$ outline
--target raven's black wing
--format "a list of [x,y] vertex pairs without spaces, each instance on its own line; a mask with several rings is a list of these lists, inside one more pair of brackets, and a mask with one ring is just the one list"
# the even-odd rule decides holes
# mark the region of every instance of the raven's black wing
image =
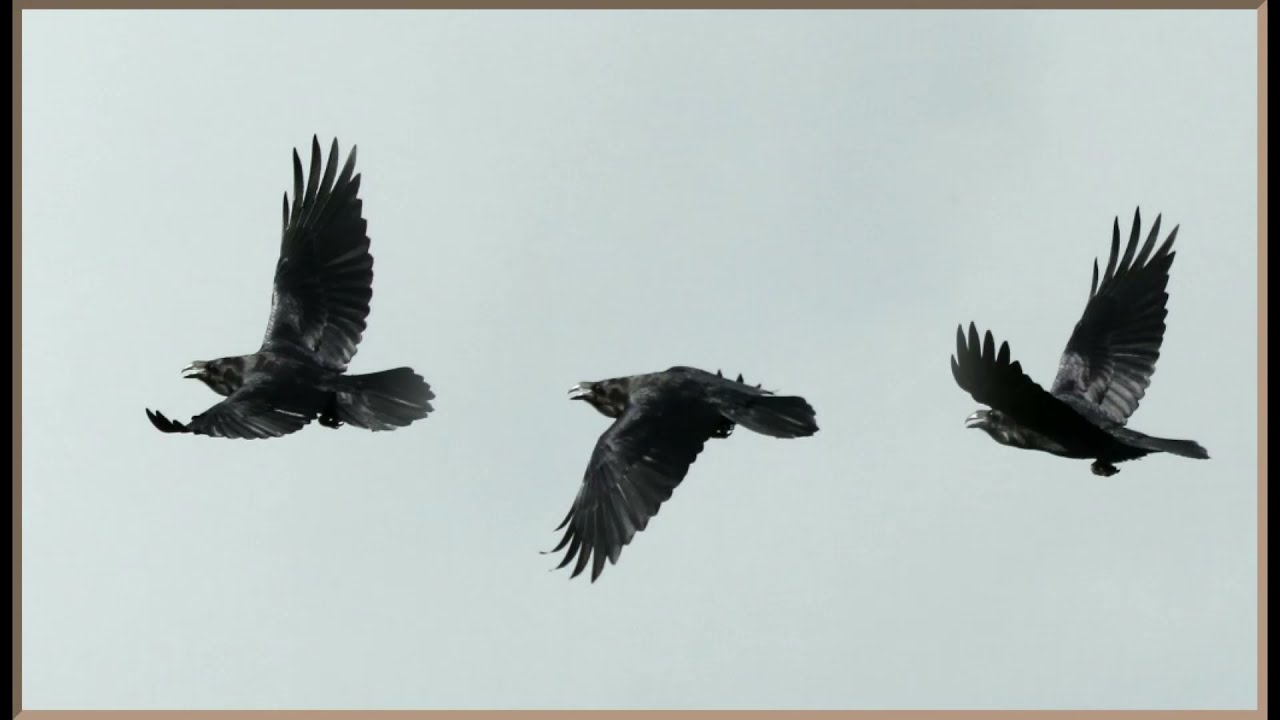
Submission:
[[309,176],[304,190],[301,161],[295,149],[293,156],[294,182],[292,207],[285,193],[281,250],[275,274],[272,309],[262,349],[302,351],[323,366],[342,372],[356,352],[370,308],[373,262],[359,195],[360,175],[353,175],[357,149],[353,147],[336,182],[338,146],[335,138],[322,179],[319,141],[313,137]]
[[951,359],[951,369],[956,382],[977,401],[1009,415],[1019,423],[1051,438],[1065,434],[1084,440],[1107,441],[1110,436],[1068,405],[1042,388],[1024,373],[1019,362],[1011,362],[1008,342],[1001,343],[998,354],[991,331],[985,332],[985,345],[980,339],[975,325],[970,323],[967,343],[962,327],[957,329],[957,352]]
[[721,420],[719,414],[701,402],[649,389],[633,390],[630,406],[598,440],[573,505],[557,530],[564,529],[562,540],[550,553],[566,548],[560,569],[577,559],[571,577],[578,576],[590,563],[592,583],[601,574],[606,559],[615,564],[621,551],[657,512],[683,478]]
[[215,437],[247,439],[259,439],[283,436],[299,430],[315,418],[316,412],[287,401],[287,391],[262,383],[247,384],[203,413],[197,415],[187,424],[172,420],[157,411],[147,410],[147,417],[158,430],[168,433],[190,433]]
[[1054,395],[1071,395],[1095,405],[1114,422],[1123,425],[1138,406],[1154,372],[1164,334],[1169,273],[1175,253],[1171,249],[1179,228],[1173,229],[1163,244],[1153,253],[1160,229],[1160,215],[1155,221],[1140,251],[1140,215],[1136,212],[1124,257],[1119,256],[1120,232],[1117,218],[1114,224],[1109,261],[1100,281],[1098,264],[1095,259],[1090,295],[1081,320],[1077,323],[1064,351],[1051,391]]

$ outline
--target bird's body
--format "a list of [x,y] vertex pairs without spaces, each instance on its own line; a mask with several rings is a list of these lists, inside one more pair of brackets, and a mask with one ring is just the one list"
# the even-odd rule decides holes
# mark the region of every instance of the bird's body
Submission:
[[666,371],[579,384],[571,392],[571,398],[583,400],[614,421],[597,442],[573,506],[558,529],[566,530],[553,552],[566,549],[560,568],[577,559],[571,578],[592,564],[592,582],[600,575],[606,559],[615,564],[623,546],[645,527],[684,476],[708,440],[728,438],[738,424],[771,437],[788,438],[810,436],[818,430],[813,409],[803,398],[778,395],[743,383],[741,376],[735,381],[694,368],[676,366]]
[[1001,444],[1077,459],[1093,459],[1092,472],[1108,477],[1119,471],[1114,465],[1160,451],[1203,460],[1209,456],[1196,442],[1152,437],[1125,427],[1129,416],[1135,411],[1153,375],[1165,328],[1168,274],[1174,257],[1172,246],[1178,228],[1155,250],[1161,221],[1158,217],[1140,250],[1140,217],[1136,212],[1129,242],[1121,258],[1118,218],[1114,226],[1111,253],[1106,270],[1100,278],[1096,261],[1088,303],[1067,344],[1053,385],[1047,391],[1024,374],[1019,363],[1011,361],[1007,342],[998,348],[989,330],[982,339],[971,322],[967,337],[962,327],[957,332],[957,350],[951,361],[953,377],[963,390],[992,409],[975,411],[966,421],[966,427],[980,429]]
[[338,145],[334,140],[322,178],[319,141],[313,137],[310,173],[304,189],[300,157],[294,152],[294,196],[292,206],[285,195],[282,239],[267,330],[259,352],[191,363],[184,370],[184,377],[198,379],[226,399],[182,425],[148,409],[147,416],[158,430],[236,438],[267,438],[295,432],[316,418],[324,425],[335,429],[346,423],[372,430],[387,430],[405,426],[431,413],[434,394],[423,379],[407,367],[361,375],[345,374],[365,328],[372,291],[372,260],[358,193],[361,176],[354,174],[355,148],[350,153],[340,175],[337,171]]

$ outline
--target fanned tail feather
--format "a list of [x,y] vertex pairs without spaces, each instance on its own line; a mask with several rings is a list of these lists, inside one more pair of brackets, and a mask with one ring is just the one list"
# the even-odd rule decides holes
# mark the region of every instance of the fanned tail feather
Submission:
[[777,438],[793,438],[810,436],[818,431],[814,409],[803,398],[795,396],[756,396],[746,406],[735,410],[732,419],[735,423],[755,432]]
[[435,396],[427,382],[410,368],[402,367],[374,373],[347,376],[342,379],[342,386],[336,394],[336,416],[343,422],[374,431],[389,430],[405,426],[425,417],[434,410],[430,402]]

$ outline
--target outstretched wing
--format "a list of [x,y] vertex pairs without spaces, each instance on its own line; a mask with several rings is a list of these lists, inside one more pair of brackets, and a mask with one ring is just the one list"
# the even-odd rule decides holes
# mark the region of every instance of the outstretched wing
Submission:
[[358,194],[361,176],[353,175],[357,149],[353,148],[335,182],[339,147],[334,139],[322,178],[319,141],[313,136],[310,170],[305,190],[301,162],[296,150],[293,155],[294,182],[292,207],[285,193],[281,250],[276,270],[271,313],[262,349],[301,351],[322,365],[342,372],[354,355],[366,324],[372,290],[372,258]]
[[980,339],[975,325],[970,323],[967,343],[962,327],[957,329],[957,350],[951,361],[951,369],[956,382],[978,402],[1005,413],[1022,425],[1051,438],[1065,434],[1083,439],[1108,437],[1103,431],[1062,401],[1045,390],[1024,373],[1019,362],[1011,362],[1008,342],[1002,342],[997,353],[994,339],[990,331],[985,332],[985,343]]
[[157,411],[147,410],[147,417],[158,430],[167,433],[190,433],[215,437],[247,439],[259,439],[283,436],[299,430],[314,419],[316,412],[286,401],[287,395],[269,385],[252,384],[244,386],[203,413],[197,415],[187,424],[172,420]]
[[1061,358],[1058,372],[1051,389],[1052,394],[1076,396],[1096,406],[1116,423],[1124,424],[1138,406],[1154,372],[1164,334],[1169,273],[1175,253],[1171,249],[1179,228],[1173,229],[1163,244],[1153,252],[1159,233],[1161,219],[1158,215],[1140,251],[1140,214],[1135,212],[1131,233],[1123,257],[1119,256],[1120,232],[1117,218],[1114,224],[1109,261],[1100,281],[1098,264],[1095,259],[1090,295],[1082,317],[1075,327]]
[[700,404],[672,399],[641,390],[632,395],[630,406],[598,440],[573,505],[557,530],[564,530],[562,539],[550,552],[566,551],[559,569],[576,560],[571,576],[576,578],[590,563],[592,583],[600,576],[606,560],[616,563],[621,551],[657,512],[683,478],[719,422],[719,415]]

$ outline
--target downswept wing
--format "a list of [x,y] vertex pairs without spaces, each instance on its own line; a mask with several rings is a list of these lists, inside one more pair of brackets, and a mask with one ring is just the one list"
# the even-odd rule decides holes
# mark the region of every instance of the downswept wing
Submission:
[[1090,296],[1081,319],[1076,325],[1064,351],[1051,391],[1054,395],[1071,395],[1089,402],[1117,424],[1124,424],[1138,406],[1154,372],[1164,334],[1169,273],[1175,253],[1171,249],[1178,231],[1176,226],[1162,245],[1153,253],[1159,233],[1161,219],[1158,215],[1140,251],[1140,215],[1136,211],[1131,232],[1123,257],[1119,256],[1120,232],[1117,218],[1114,224],[1109,261],[1100,281],[1098,262],[1094,263]]
[[186,424],[169,419],[157,411],[146,410],[148,418],[157,429],[167,433],[190,433],[215,437],[242,439],[260,439],[283,436],[300,430],[315,418],[316,411],[291,407],[287,400],[287,390],[259,382],[245,385],[203,413],[195,416]]
[[355,354],[365,328],[372,292],[373,262],[359,195],[360,175],[353,175],[357,149],[353,147],[336,181],[338,150],[336,138],[331,147],[328,161],[321,178],[321,153],[317,138],[313,137],[310,169],[305,190],[301,162],[295,149],[293,156],[294,182],[292,207],[285,193],[281,250],[276,269],[271,313],[262,349],[302,351],[322,366],[342,372]]
[[1002,342],[997,355],[994,338],[989,330],[985,334],[985,345],[980,338],[975,325],[970,323],[967,343],[962,327],[957,329],[957,352],[951,359],[951,369],[956,382],[978,402],[1005,413],[1036,432],[1052,437],[1059,437],[1065,434],[1085,439],[1092,437],[1101,442],[1110,441],[1106,433],[1065,403],[1042,388],[1024,373],[1019,362],[1011,362],[1008,342]]
[[594,449],[578,493],[570,510],[557,530],[564,529],[563,537],[551,553],[566,549],[559,569],[577,559],[570,578],[578,576],[590,563],[592,583],[601,574],[606,560],[615,564],[621,551],[658,511],[682,480],[719,422],[719,415],[698,403],[675,401],[643,389],[631,397],[631,405],[600,437]]

